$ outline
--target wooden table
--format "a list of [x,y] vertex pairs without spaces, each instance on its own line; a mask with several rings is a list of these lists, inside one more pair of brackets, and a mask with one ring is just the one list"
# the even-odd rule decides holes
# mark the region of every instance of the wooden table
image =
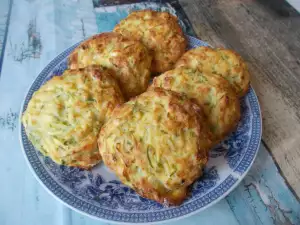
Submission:
[[[242,225],[300,224],[300,203],[296,195],[300,196],[300,141],[298,137],[300,133],[300,115],[298,111],[300,104],[300,15],[281,0],[209,0],[152,1],[157,3],[145,3],[142,7],[149,7],[158,4],[162,7],[176,13],[182,21],[187,33],[195,35],[214,46],[222,46],[234,49],[247,60],[252,76],[251,81],[260,101],[263,117],[263,141],[256,160],[249,173],[237,188],[219,203],[200,213],[171,224],[203,224]],[[106,224],[81,215],[69,209],[49,195],[34,178],[25,163],[18,140],[19,109],[27,89],[38,74],[55,56],[71,45],[98,32],[110,30],[119,19],[127,15],[128,6],[103,6],[116,3],[112,1],[98,0],[81,1],[77,0],[14,0],[5,0],[0,2],[0,173],[1,180],[0,191],[0,225],[38,224],[49,225],[55,224],[72,225],[102,225]],[[121,2],[141,2],[131,0]]]
[[297,12],[282,1],[268,1],[264,0],[256,1],[251,0],[247,1],[231,0],[233,1],[219,0],[214,1],[208,0],[179,0],[190,21],[198,37],[214,46],[223,46],[234,49],[242,55],[247,61],[252,75],[251,80],[253,86],[258,96],[261,105],[263,121],[263,143],[274,158],[281,171],[283,176],[296,194],[300,197],[300,76],[300,16]]

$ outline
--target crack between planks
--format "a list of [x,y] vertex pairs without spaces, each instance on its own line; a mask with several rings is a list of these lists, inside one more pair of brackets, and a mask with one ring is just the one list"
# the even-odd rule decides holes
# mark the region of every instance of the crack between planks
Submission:
[[276,167],[278,172],[283,179],[285,184],[286,184],[288,188],[294,196],[298,202],[300,202],[300,198],[296,193],[292,187],[287,180],[285,176],[279,166],[279,165],[276,161],[275,157],[273,155],[271,150],[263,139],[261,141],[264,146],[272,158],[273,161]]

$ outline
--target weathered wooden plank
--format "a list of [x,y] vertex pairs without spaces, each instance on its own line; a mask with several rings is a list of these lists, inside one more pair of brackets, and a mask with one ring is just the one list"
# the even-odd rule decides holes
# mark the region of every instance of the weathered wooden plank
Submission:
[[227,201],[240,224],[246,225],[250,225],[254,224],[258,225],[275,224],[300,224],[300,204],[286,185],[271,157],[263,145],[261,145],[257,158],[252,167],[247,175],[238,187],[226,197]]
[[299,137],[300,131],[300,27],[300,17],[296,16],[288,17],[282,16],[261,1],[256,1],[192,0],[179,0],[191,22],[195,31],[200,38],[215,46],[223,46],[234,49],[238,52],[247,60],[252,76],[251,81],[258,95],[261,104],[263,120],[263,140],[271,151],[283,174],[298,196],[300,196],[300,141]]
[[1,5],[0,12],[0,75],[1,77],[1,73],[3,60],[7,38],[7,34],[9,25],[10,18],[12,6],[12,1],[8,0],[4,0]]
[[[54,225],[52,224],[62,225],[73,224],[68,218],[69,210],[52,196],[37,182],[25,161],[20,144],[18,127],[19,121],[19,111],[28,87],[39,73],[55,56],[66,48],[83,39],[82,25],[81,18],[85,24],[85,34],[89,36],[96,33],[97,29],[95,19],[93,12],[92,2],[84,3],[71,2],[67,1],[65,5],[61,1],[55,0],[35,1],[20,0],[14,1],[7,39],[0,82],[0,174],[1,180],[0,203],[0,225],[16,225],[20,224],[41,225]],[[5,9],[5,5],[1,0],[0,5],[0,11]],[[59,10],[55,8],[60,6]]]
[[[44,67],[48,60],[55,56],[54,47],[54,33],[51,27],[42,27],[39,22],[45,21],[47,14],[51,9],[51,5],[50,1],[44,1],[41,8],[41,3],[24,1],[19,0],[13,6],[7,39],[0,82],[0,100],[1,104],[0,109],[0,157],[1,165],[0,176],[2,180],[1,185],[0,200],[0,224],[42,224],[41,218],[43,218],[44,224],[57,224],[57,221],[53,215],[57,214],[62,207],[59,203],[52,201],[52,197],[47,194],[36,181],[31,172],[27,166],[22,153],[18,138],[19,109],[27,88],[40,70]],[[32,34],[36,35],[35,41],[43,44],[43,51],[36,55],[38,48],[32,48],[32,38],[30,39]],[[48,37],[47,41],[41,41],[41,37]],[[55,22],[47,20],[50,24]],[[36,19],[37,23],[32,22]]]
[[[19,108],[27,88],[39,72],[50,60],[67,47],[83,38],[97,32],[96,25],[91,4],[83,1],[71,2],[67,0],[61,1],[57,0],[35,1],[20,0],[14,4],[13,12],[8,37],[12,45],[7,45],[2,76],[0,80],[0,141],[1,145],[0,152],[0,161],[1,167],[0,176],[6,185],[1,185],[0,200],[0,225],[27,224],[37,225],[41,224],[74,225],[96,224],[107,225],[106,223],[91,219],[67,208],[51,196],[34,178],[28,168],[23,157],[18,140],[18,132],[17,128]],[[266,222],[264,224],[273,224],[270,213],[276,218],[278,223],[288,221],[284,224],[299,224],[299,204],[290,193],[276,170],[271,158],[265,149],[261,149],[256,162],[243,183],[224,200],[212,207],[200,213],[185,219],[170,224],[222,224],[227,225],[246,224],[248,217]],[[35,33],[39,37],[42,46],[41,50],[38,46],[33,47],[27,41],[29,35]],[[20,61],[22,41],[30,54]]]

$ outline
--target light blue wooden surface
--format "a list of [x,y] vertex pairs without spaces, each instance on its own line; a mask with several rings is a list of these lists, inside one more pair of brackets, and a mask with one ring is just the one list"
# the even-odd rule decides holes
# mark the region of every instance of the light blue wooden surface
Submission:
[[[114,18],[114,13],[125,15],[127,9],[123,7],[95,10],[91,0],[84,1],[58,0],[18,0],[13,3],[7,38],[0,80],[0,174],[1,181],[0,190],[0,225],[17,225],[21,224],[30,225],[61,225],[103,225],[108,223],[96,221],[71,210],[55,199],[38,183],[29,170],[23,156],[18,138],[18,119],[20,106],[27,89],[34,79],[46,64],[64,49],[84,38],[103,30],[110,29],[114,21],[101,19],[106,17]],[[167,223],[176,225],[183,224],[189,225],[204,224],[241,225],[264,224],[268,225],[275,224],[300,224],[300,204],[290,191],[278,171],[271,157],[265,148],[261,146],[257,159],[249,173],[240,185],[228,196],[215,205],[195,215],[177,222]],[[8,0],[0,1],[0,43],[3,43],[8,9],[10,4]]]

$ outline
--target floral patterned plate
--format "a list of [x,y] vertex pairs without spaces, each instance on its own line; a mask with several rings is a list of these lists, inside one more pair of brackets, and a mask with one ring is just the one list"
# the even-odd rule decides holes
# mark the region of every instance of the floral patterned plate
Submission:
[[[112,222],[121,223],[154,223],[177,219],[200,211],[210,206],[223,198],[239,184],[250,168],[254,160],[260,145],[261,135],[261,118],[260,109],[257,97],[253,89],[251,87],[249,92],[241,101],[242,118],[236,131],[221,144],[211,151],[210,158],[203,177],[198,180],[192,185],[190,197],[179,207],[166,207],[153,201],[140,197],[137,193],[120,182],[113,173],[106,168],[102,163],[90,171],[58,165],[47,157],[43,157],[32,145],[28,139],[24,131],[24,127],[20,124],[20,138],[27,161],[34,174],[43,186],[58,199],[73,209],[86,215],[96,218]],[[40,88],[42,84],[48,80],[55,74],[61,74],[67,67],[67,58],[70,53],[78,44],[76,44],[66,50],[49,63],[36,79],[30,88],[23,103],[20,115],[24,112],[34,92]],[[207,44],[193,37],[187,36],[189,43],[189,48],[193,48],[199,46]]]

